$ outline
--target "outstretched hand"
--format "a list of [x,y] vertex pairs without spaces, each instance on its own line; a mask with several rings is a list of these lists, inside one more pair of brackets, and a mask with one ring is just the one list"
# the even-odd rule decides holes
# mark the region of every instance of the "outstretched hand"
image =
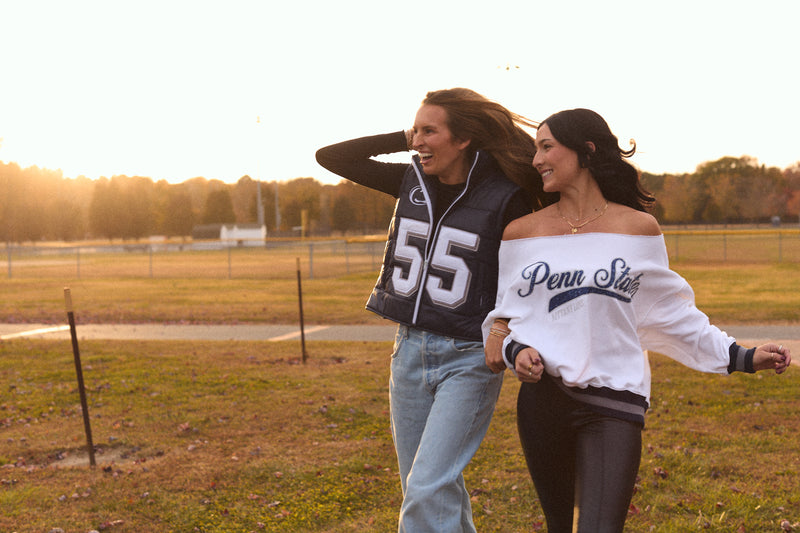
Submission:
[[781,374],[787,369],[791,362],[791,355],[790,350],[782,345],[774,343],[767,343],[756,348],[753,359],[753,366],[756,371],[774,369],[777,374]]

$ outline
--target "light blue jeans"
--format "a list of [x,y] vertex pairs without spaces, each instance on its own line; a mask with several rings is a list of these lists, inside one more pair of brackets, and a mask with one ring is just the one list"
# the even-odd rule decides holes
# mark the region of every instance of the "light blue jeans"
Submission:
[[475,532],[469,494],[466,489],[462,473],[476,452],[488,429],[502,384],[503,374],[495,374],[486,366],[482,343],[455,339],[400,325],[397,333],[391,367],[390,400],[392,432],[398,459],[403,499],[399,517],[398,531],[408,533],[450,533]]

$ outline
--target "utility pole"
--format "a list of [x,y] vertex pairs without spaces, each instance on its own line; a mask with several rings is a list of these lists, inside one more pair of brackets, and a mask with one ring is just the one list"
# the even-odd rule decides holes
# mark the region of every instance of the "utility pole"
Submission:
[[[257,222],[260,227],[265,226],[264,215],[264,208],[262,200],[262,196],[260,174],[260,160],[261,162],[260,151],[261,147],[259,142],[257,142],[257,148],[258,152],[256,165],[257,167],[256,172],[257,194]],[[260,132],[260,116],[257,116],[257,121],[258,129]],[[260,136],[257,135],[257,138],[260,142]]]
[[276,180],[275,185],[275,213],[276,227],[276,231],[279,231],[281,224],[281,217],[279,207],[278,187],[278,183]]
[[264,226],[264,207],[262,201],[261,181],[257,179],[257,221],[259,226]]

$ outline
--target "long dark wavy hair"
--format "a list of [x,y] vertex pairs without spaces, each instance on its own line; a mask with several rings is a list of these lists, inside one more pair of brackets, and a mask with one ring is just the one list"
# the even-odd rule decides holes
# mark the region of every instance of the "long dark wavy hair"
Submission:
[[[602,116],[592,110],[579,108],[561,111],[552,115],[542,122],[539,127],[546,124],[557,141],[576,152],[581,167],[588,168],[599,186],[603,195],[607,200],[622,204],[644,212],[655,203],[655,197],[642,187],[638,170],[626,160],[635,153],[635,144],[627,151],[620,148],[617,139]],[[588,142],[594,143],[594,151],[589,147]]]
[[473,153],[478,149],[488,153],[494,158],[505,175],[523,189],[528,196],[532,209],[538,209],[554,202],[558,196],[543,192],[542,178],[532,164],[535,146],[534,138],[522,128],[523,126],[536,127],[536,123],[510,111],[498,103],[492,101],[472,90],[464,88],[453,88],[428,92],[422,104],[439,106],[445,109],[447,116],[447,124],[453,136],[461,140],[470,140],[469,150]]

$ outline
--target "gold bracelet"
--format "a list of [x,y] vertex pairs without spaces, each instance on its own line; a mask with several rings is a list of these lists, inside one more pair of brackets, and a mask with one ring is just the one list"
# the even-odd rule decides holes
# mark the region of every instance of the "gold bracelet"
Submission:
[[508,330],[502,330],[498,328],[492,327],[490,329],[490,335],[499,336],[497,337],[505,338],[511,332]]

